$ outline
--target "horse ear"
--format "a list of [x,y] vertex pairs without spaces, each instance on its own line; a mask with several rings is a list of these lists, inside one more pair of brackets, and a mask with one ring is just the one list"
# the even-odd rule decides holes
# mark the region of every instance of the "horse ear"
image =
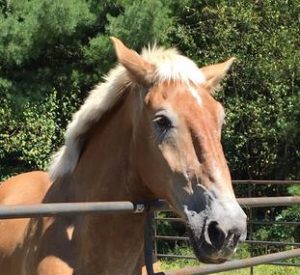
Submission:
[[230,68],[233,62],[233,61],[237,58],[233,57],[224,62],[212,65],[205,66],[200,69],[201,71],[204,75],[206,80],[205,84],[204,84],[206,88],[213,92],[218,89],[221,82]]
[[119,62],[127,69],[130,74],[131,78],[136,82],[143,85],[147,85],[147,86],[151,84],[153,80],[153,75],[155,70],[154,65],[148,62],[135,51],[128,48],[124,45],[122,41],[114,37],[111,37],[112,42],[113,42],[117,57]]

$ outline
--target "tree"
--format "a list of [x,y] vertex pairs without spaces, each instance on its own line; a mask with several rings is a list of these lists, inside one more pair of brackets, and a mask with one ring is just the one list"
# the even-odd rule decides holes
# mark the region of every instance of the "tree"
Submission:
[[[232,173],[234,178],[300,178],[300,141],[298,137],[300,132],[299,55],[299,6],[297,0],[274,1],[208,1],[175,0],[131,1],[127,0],[109,1],[60,0],[46,1],[31,0],[33,1],[0,1],[0,8],[0,57],[0,106],[3,119],[0,123],[0,151],[2,176],[29,169],[46,167],[49,160],[49,155],[61,145],[64,129],[72,114],[82,102],[89,91],[113,65],[116,60],[109,39],[110,34],[122,38],[130,47],[140,50],[142,46],[155,41],[165,45],[174,45],[201,65],[214,63],[235,55],[238,59],[223,89],[218,93],[218,97],[224,104],[227,110],[227,123],[224,130],[223,141]],[[53,113],[43,118],[40,125],[53,125],[42,132],[32,130],[26,120],[30,108],[41,115],[43,108]],[[31,134],[32,141],[39,137],[39,147],[45,147],[45,153],[33,155],[24,152],[25,144],[20,138],[26,132]]]
[[299,77],[300,69],[299,32],[300,34],[299,1],[209,1],[186,1],[174,1],[173,7],[178,19],[178,25],[173,29],[172,40],[181,50],[197,60],[199,64],[208,64],[223,60],[231,56],[236,56],[238,60],[225,87],[218,96],[224,103],[227,110],[227,122],[224,133],[224,142],[225,148],[234,178],[300,178],[300,141],[299,137],[300,122],[299,117],[300,81]]
[[151,1],[129,1],[61,0],[45,1],[34,0],[30,1],[20,1],[0,2],[0,57],[0,113],[1,117],[0,126],[0,174],[1,178],[28,170],[37,169],[45,169],[49,162],[51,154],[61,145],[64,130],[71,116],[78,108],[90,89],[100,81],[102,76],[112,67],[115,61],[109,36],[113,35],[121,37],[131,46],[137,48],[155,40],[159,42],[165,41],[167,30],[172,22],[169,13],[168,5],[157,0]]

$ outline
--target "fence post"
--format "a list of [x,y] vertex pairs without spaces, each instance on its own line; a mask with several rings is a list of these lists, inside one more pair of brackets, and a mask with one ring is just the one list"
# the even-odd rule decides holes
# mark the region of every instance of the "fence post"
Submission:
[[157,256],[158,252],[158,248],[156,236],[157,236],[157,222],[156,218],[158,217],[158,213],[160,212],[157,211],[155,212],[154,213],[154,217],[153,221],[154,229],[154,259],[157,260],[158,258]]
[[[249,225],[249,232],[248,239],[251,240],[252,240],[253,230],[253,213],[252,206],[249,211],[249,219],[250,223],[248,223]],[[248,197],[251,198],[252,198],[252,189],[251,180],[248,184]],[[252,259],[253,255],[253,249],[252,251],[253,246],[251,242],[249,245],[250,249],[250,256]],[[250,275],[254,275],[254,269],[252,265],[250,268]]]
[[144,257],[147,273],[148,275],[152,275],[154,274],[153,265],[153,230],[152,226],[153,222],[153,217],[154,215],[152,210],[148,210],[145,224],[144,233]]

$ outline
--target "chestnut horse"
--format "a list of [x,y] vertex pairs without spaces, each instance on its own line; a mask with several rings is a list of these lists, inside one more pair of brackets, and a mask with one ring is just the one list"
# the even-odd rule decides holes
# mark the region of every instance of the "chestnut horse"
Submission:
[[[141,55],[129,49],[118,39],[112,38],[119,63],[108,75],[104,82],[94,89],[68,126],[65,137],[65,144],[55,156],[48,174],[41,172],[33,172],[17,176],[3,183],[0,188],[0,204],[20,204],[66,202],[119,201],[147,201],[164,198],[186,221],[194,251],[199,260],[208,263],[220,263],[229,258],[235,250],[237,243],[246,237],[246,216],[238,204],[233,191],[230,174],[221,144],[221,129],[224,119],[224,107],[213,98],[214,92],[233,62],[234,57],[223,63],[198,68],[193,61],[181,55],[174,49],[165,49],[156,47],[144,49]],[[113,214],[5,220],[0,221],[0,269],[2,275],[94,275],[99,274],[118,275],[141,274],[144,244],[143,231],[146,215]]]

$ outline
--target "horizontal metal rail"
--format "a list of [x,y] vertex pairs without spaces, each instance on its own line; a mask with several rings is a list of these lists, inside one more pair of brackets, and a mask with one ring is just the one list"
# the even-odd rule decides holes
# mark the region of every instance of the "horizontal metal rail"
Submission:
[[300,221],[298,222],[294,221],[296,222],[280,221],[247,221],[248,224],[259,225],[270,225],[268,226],[277,225],[292,226],[296,226],[300,225]]
[[198,259],[194,256],[177,255],[175,254],[166,254],[158,253],[156,256],[159,258],[166,258],[177,259],[175,258],[179,259],[183,259],[196,260]]
[[[238,203],[242,206],[240,207],[249,208],[258,208],[269,207],[286,206],[290,206],[300,204],[300,196],[285,196],[281,197],[263,197],[243,198],[237,198]],[[163,211],[168,211],[172,212],[172,209],[164,207]],[[158,207],[157,210],[161,210]]]
[[39,217],[52,216],[69,215],[80,214],[95,214],[128,213],[143,213],[146,207],[145,204],[136,204],[127,201],[121,202],[96,202],[74,203],[52,203],[46,204],[24,205],[0,205],[0,219],[23,218]]
[[[264,198],[241,198],[237,201],[244,207],[250,208],[257,207],[265,207],[288,206],[298,204],[300,204],[300,197],[280,197],[270,198],[268,197]],[[271,184],[283,185],[300,184],[300,181],[285,181],[277,180],[279,181],[257,180],[235,180],[233,184],[252,184],[256,185]],[[221,270],[215,270],[213,265],[210,265],[211,270],[206,271],[200,267],[201,271],[194,274],[189,267],[187,273],[182,273],[180,269],[173,272],[165,272],[164,275],[169,275],[202,274],[209,274],[235,269],[238,267],[223,269],[221,265],[216,265]],[[249,220],[248,224],[267,225],[283,225],[296,226],[300,225],[300,222],[270,221],[257,221]],[[285,245],[300,247],[300,243],[282,242],[262,241],[246,240],[247,244],[270,245],[274,245],[278,246]],[[197,260],[193,255],[176,255],[156,253],[157,258],[173,258]],[[159,240],[189,241],[189,238],[184,236],[166,236],[158,235],[154,239]],[[294,266],[300,266],[298,263],[280,262],[278,261],[286,258],[279,257],[278,259],[274,259],[268,260],[265,264]],[[170,217],[162,218],[156,217],[154,221],[161,222],[184,222],[184,220],[178,217]],[[241,264],[240,268],[247,267],[244,260],[240,260],[237,264],[240,262]],[[246,260],[251,266],[261,264],[260,263],[251,264],[253,259]],[[287,252],[282,252],[281,255],[285,256]],[[296,257],[293,255],[288,255],[289,259],[291,257]],[[275,255],[280,256],[277,252]],[[257,257],[254,259],[262,259]],[[227,265],[232,263],[225,263]],[[267,255],[268,258],[271,255]]]
[[239,204],[243,207],[266,207],[285,206],[289,206],[297,204],[300,204],[300,196],[287,196],[285,197],[264,197],[244,198],[239,198],[238,200]]
[[165,218],[155,217],[154,220],[156,221],[160,221],[175,222],[184,222],[184,219],[180,218]]
[[[271,225],[269,226],[276,225],[294,226],[296,226],[300,225],[300,221],[298,222],[294,222],[276,221],[247,221],[248,224],[261,225]],[[180,218],[163,218],[157,217],[153,219],[156,221],[161,222],[167,221],[165,222],[177,222],[184,223],[184,219]]]
[[[140,213],[147,209],[151,208],[153,210],[163,210],[170,209],[165,201],[159,199],[158,201],[145,203],[135,203],[127,201],[105,202],[88,202],[66,203],[53,203],[47,204],[25,205],[0,205],[0,219],[36,217],[66,215],[83,214],[88,214],[127,213]],[[300,204],[300,196],[295,196],[291,197],[274,197],[244,198],[239,198],[238,201],[242,207],[257,207],[280,206],[287,206],[296,204]]]
[[[294,242],[287,242],[269,241],[251,240],[245,240],[244,243],[254,244],[267,245],[283,246],[287,245],[292,246],[299,246],[300,248],[300,243]],[[175,236],[161,235],[157,235],[156,234],[155,239],[160,240],[179,241],[189,241],[189,238],[184,236]]]
[[160,240],[164,240],[179,241],[189,241],[189,238],[188,237],[180,236],[173,236],[161,235],[157,235],[153,237],[155,237],[155,239]]
[[268,264],[272,265],[285,266],[287,266],[300,267],[300,263],[285,262],[272,262]]
[[233,180],[232,183],[235,184],[248,184],[261,185],[259,184],[266,185],[270,185],[268,184],[275,185],[285,185],[300,184],[300,180]]
[[299,246],[300,248],[300,243],[296,242],[287,242],[281,241],[283,242],[277,241],[268,241],[252,240],[245,240],[244,243],[252,244],[267,245],[284,246]]
[[267,255],[259,256],[251,258],[239,260],[233,260],[222,264],[214,265],[204,265],[196,267],[192,267],[184,268],[176,270],[165,271],[164,274],[167,275],[198,275],[216,273],[236,269],[249,267],[258,265],[263,264],[267,264],[273,262],[290,258],[299,257],[300,255],[300,247],[299,249],[295,249],[283,252],[275,253]]
[[[168,259],[166,258],[176,259],[180,259],[193,260],[198,261],[196,257],[191,255],[191,256],[180,255],[172,254],[164,254],[158,253],[157,256],[159,258],[163,258]],[[273,265],[288,266],[300,267],[300,263],[285,262],[281,262],[275,261],[274,262],[266,263],[267,264]]]

